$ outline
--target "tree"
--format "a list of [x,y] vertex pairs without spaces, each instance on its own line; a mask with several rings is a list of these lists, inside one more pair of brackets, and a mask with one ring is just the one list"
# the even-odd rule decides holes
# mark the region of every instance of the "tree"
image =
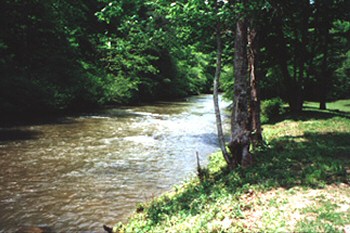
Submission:
[[302,110],[303,102],[303,94],[305,74],[305,69],[306,57],[308,57],[308,52],[306,49],[310,11],[310,4],[308,0],[303,0],[303,1],[283,3],[275,2],[274,9],[276,12],[273,16],[272,26],[273,26],[271,34],[269,35],[273,42],[267,41],[269,47],[269,51],[275,59],[276,64],[279,68],[283,78],[285,94],[284,98],[287,99],[291,111],[297,113]]
[[339,83],[335,72],[344,59],[344,55],[348,48],[347,43],[348,31],[345,26],[349,19],[348,1],[340,0],[324,0],[310,1],[306,0],[300,1],[284,2],[273,0],[268,0],[269,6],[262,12],[266,12],[263,21],[258,22],[264,28],[260,30],[264,35],[260,37],[260,44],[264,49],[263,58],[267,71],[267,78],[263,80],[264,85],[263,90],[263,94],[265,98],[280,97],[288,103],[291,111],[295,113],[301,112],[304,100],[311,100],[320,102],[320,108],[326,108],[325,103],[333,96],[335,98],[337,90],[333,88],[334,84]]
[[[195,31],[190,28],[187,14],[191,3],[172,2],[167,0],[153,1],[121,1],[103,0],[106,6],[97,14],[99,18],[110,25],[107,34],[102,38],[111,46],[104,46],[107,54],[104,58],[106,68],[110,71],[109,75],[115,80],[115,89],[121,89],[125,94],[118,96],[120,92],[114,93],[118,102],[126,99],[133,101],[139,101],[176,98],[207,91],[209,76],[205,74],[208,62],[208,56],[197,49],[198,41],[191,43],[195,35]],[[190,17],[197,17],[194,12]],[[122,83],[127,83],[123,88]],[[188,36],[193,33],[193,37]]]
[[99,24],[92,13],[98,8],[98,4],[91,1],[63,1],[51,0],[9,1],[5,0],[0,3],[2,11],[0,22],[2,30],[0,37],[1,64],[0,68],[2,83],[0,87],[0,111],[4,114],[20,116],[32,113],[37,114],[45,112],[54,112],[95,106],[103,102],[103,82],[100,78],[104,76],[100,68],[98,68],[96,43],[93,34],[98,33]]
[[[235,47],[234,70],[235,74],[233,103],[233,108],[231,118],[231,139],[229,144],[229,148],[234,160],[235,165],[241,164],[243,166],[247,166],[251,164],[252,160],[249,150],[250,144],[250,132],[248,103],[250,95],[248,89],[247,68],[248,70],[247,61],[247,21],[242,13],[236,23]],[[247,2],[244,1],[239,3],[245,4]]]
[[263,140],[262,135],[261,118],[260,120],[261,115],[260,104],[260,96],[259,85],[260,75],[257,70],[262,68],[257,64],[259,64],[258,55],[259,51],[258,40],[258,33],[255,27],[251,24],[251,25],[248,31],[248,63],[250,82],[250,110],[251,132],[252,130],[251,136],[251,140],[254,146],[257,146],[261,144]]
[[217,19],[215,31],[216,34],[217,50],[216,68],[215,73],[213,85],[213,96],[215,112],[216,119],[216,123],[218,134],[218,139],[220,147],[221,150],[224,158],[230,169],[234,168],[233,167],[232,159],[226,148],[225,138],[224,137],[222,125],[221,116],[219,105],[218,94],[222,63],[222,50],[221,29],[221,25],[220,18],[218,14],[219,10],[218,1],[215,1],[215,11]]
[[[313,19],[314,39],[313,52],[314,73],[316,82],[317,92],[318,92],[317,99],[319,102],[319,109],[326,109],[326,103],[332,91],[332,86],[335,81],[335,71],[339,66],[342,59],[339,55],[340,51],[346,51],[348,47],[341,38],[346,38],[347,36],[342,33],[346,33],[346,30],[339,33],[336,28],[337,21],[339,23],[349,22],[349,18],[346,16],[350,13],[345,0],[315,0],[312,6],[314,10]],[[340,34],[343,34],[341,37],[335,38]]]

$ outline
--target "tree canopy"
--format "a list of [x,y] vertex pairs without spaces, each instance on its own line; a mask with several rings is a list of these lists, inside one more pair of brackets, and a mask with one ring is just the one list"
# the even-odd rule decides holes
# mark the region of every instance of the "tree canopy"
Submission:
[[259,63],[256,67],[262,99],[279,97],[288,103],[292,111],[301,111],[303,100],[316,100],[320,102],[320,107],[325,108],[325,102],[329,100],[350,97],[349,64],[350,30],[349,3],[345,0],[325,0],[284,2],[272,0],[262,0],[246,3],[239,1],[200,1],[196,0],[178,1],[159,0],[153,1],[139,1],[87,0],[83,1],[51,0],[10,1],[6,0],[0,2],[1,9],[0,60],[1,85],[0,90],[0,111],[4,114],[12,114],[55,112],[75,109],[89,109],[106,104],[122,104],[165,99],[171,99],[194,94],[211,92],[215,72],[216,44],[215,30],[218,20],[221,25],[220,34],[223,50],[223,70],[220,88],[225,91],[227,96],[233,96],[233,73],[234,43],[236,36],[235,23],[243,17],[247,19],[248,30],[254,28],[257,34]]

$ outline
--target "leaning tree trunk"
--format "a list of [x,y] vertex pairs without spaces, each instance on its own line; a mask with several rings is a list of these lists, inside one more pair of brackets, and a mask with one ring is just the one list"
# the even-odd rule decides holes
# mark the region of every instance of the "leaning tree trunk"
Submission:
[[[222,52],[221,30],[221,25],[219,19],[216,26],[216,34],[217,50],[216,67],[214,80],[213,89],[213,96],[215,112],[216,119],[216,123],[218,134],[219,145],[225,160],[228,165],[229,168],[232,169],[233,165],[231,157],[228,152],[226,148],[224,135],[223,133],[221,117],[219,105],[218,93],[220,76],[221,74]],[[217,0],[216,2],[216,6],[215,8],[216,12],[218,11]]]
[[251,136],[252,145],[257,146],[261,144],[263,140],[262,137],[262,132],[260,116],[260,96],[258,84],[259,80],[259,76],[257,75],[257,71],[256,69],[258,61],[258,45],[257,32],[254,28],[250,28],[248,31],[248,62],[250,81],[250,109],[251,131],[252,131]]
[[233,107],[231,119],[231,140],[229,144],[229,148],[233,157],[235,165],[241,164],[244,167],[250,165],[252,160],[251,155],[249,151],[250,141],[250,132],[248,106],[248,102],[250,95],[248,88],[247,61],[247,25],[245,19],[240,19],[236,24],[235,50],[234,67],[235,76],[234,87]]

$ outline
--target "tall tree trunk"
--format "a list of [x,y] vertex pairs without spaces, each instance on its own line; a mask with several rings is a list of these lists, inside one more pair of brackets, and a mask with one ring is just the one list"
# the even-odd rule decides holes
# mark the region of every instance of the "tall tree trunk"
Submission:
[[[221,73],[222,53],[221,29],[221,24],[219,18],[218,21],[216,25],[216,34],[217,50],[216,67],[214,79],[213,89],[213,96],[215,112],[216,119],[216,123],[218,134],[218,139],[221,151],[228,166],[231,170],[233,167],[233,165],[231,157],[228,152],[226,148],[225,140],[222,127],[221,114],[220,115],[219,101],[218,94],[219,86],[219,82]],[[217,14],[218,10],[217,2],[216,0],[215,9],[215,10]]]
[[330,33],[329,31],[332,26],[332,17],[329,12],[331,6],[325,2],[320,0],[315,0],[315,7],[316,11],[315,16],[315,26],[319,41],[317,42],[320,46],[319,49],[321,49],[321,54],[323,55],[322,59],[318,73],[318,81],[317,85],[319,94],[318,98],[319,104],[319,109],[326,109],[326,103],[328,92],[330,88],[331,82],[331,73],[328,65],[329,53],[329,45],[331,41]]
[[258,40],[257,33],[256,29],[252,27],[248,31],[248,62],[250,81],[250,109],[251,129],[252,133],[251,134],[251,140],[253,145],[256,146],[260,145],[263,141],[262,136],[262,131],[260,117],[260,96],[258,84],[259,78],[257,70],[258,58]]
[[329,87],[331,83],[330,78],[331,80],[331,74],[328,67],[328,54],[329,34],[329,28],[323,28],[322,30],[321,28],[323,39],[323,52],[322,50],[323,56],[321,70],[319,77],[320,77],[319,82],[320,89],[319,90],[319,96],[320,94],[319,101],[319,108],[325,110],[326,108],[326,104],[328,92],[330,88]]
[[[275,19],[277,28],[277,35],[279,43],[278,46],[279,51],[277,61],[278,59],[278,65],[281,71],[282,76],[284,81],[284,84],[286,88],[286,95],[289,106],[291,111],[297,113],[302,110],[302,88],[299,84],[297,80],[296,71],[297,67],[296,64],[296,60],[294,60],[294,70],[295,72],[293,76],[291,76],[288,70],[288,59],[290,55],[288,54],[287,43],[285,36],[283,32],[283,21],[280,15]],[[295,59],[297,55],[295,53],[294,57]]]
[[283,31],[283,21],[280,15],[273,19],[276,26],[276,32],[277,40],[279,43],[277,44],[278,52],[277,54],[276,52],[277,58],[277,63],[280,69],[284,83],[286,87],[286,97],[291,110],[294,108],[294,104],[292,100],[292,96],[293,96],[295,90],[293,87],[292,78],[288,70],[288,58],[289,56],[287,48],[287,44]]
[[236,165],[240,164],[244,167],[250,165],[252,161],[251,155],[249,151],[250,143],[250,131],[248,105],[250,94],[248,89],[247,60],[247,25],[245,19],[239,19],[236,25],[235,47],[234,70],[235,74],[233,103],[233,107],[231,119],[231,140],[229,144],[229,148],[233,157],[233,159]]
[[[303,93],[304,73],[304,69],[305,61],[304,57],[306,56],[306,48],[303,42],[305,37],[304,33],[300,33],[298,32],[296,28],[295,37],[295,41],[296,39],[295,46],[295,58],[294,65],[295,73],[293,81],[295,86],[295,92],[293,100],[293,109],[292,107],[293,112],[297,112],[298,113],[302,111],[303,105]],[[299,34],[300,34],[301,38],[301,41],[299,41]],[[306,23],[306,25],[304,26],[299,26],[308,28]]]
[[301,20],[299,28],[300,32],[296,34],[300,34],[300,42],[297,36],[297,38],[296,38],[298,46],[297,46],[299,53],[297,53],[298,69],[298,76],[296,81],[298,94],[297,92],[297,108],[298,112],[302,111],[304,99],[304,94],[305,72],[305,67],[309,58],[307,46],[309,39],[308,34],[309,24],[309,20],[311,13],[310,1],[308,0],[303,0],[303,8],[301,16]]

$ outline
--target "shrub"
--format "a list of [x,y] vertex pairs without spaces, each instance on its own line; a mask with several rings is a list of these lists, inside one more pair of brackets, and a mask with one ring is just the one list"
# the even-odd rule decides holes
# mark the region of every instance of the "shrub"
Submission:
[[272,98],[274,99],[269,99],[262,101],[261,106],[261,122],[263,123],[267,123],[277,119],[278,117],[284,113],[283,102],[280,98]]

